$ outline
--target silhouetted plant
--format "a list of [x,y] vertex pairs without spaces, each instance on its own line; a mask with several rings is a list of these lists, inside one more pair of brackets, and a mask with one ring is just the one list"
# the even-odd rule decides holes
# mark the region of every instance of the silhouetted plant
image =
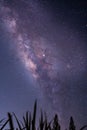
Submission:
[[76,129],[74,123],[73,117],[71,115],[70,119],[69,128],[69,130],[75,130]]
[[15,114],[14,112],[13,114],[14,116],[18,125],[19,130],[23,130],[23,128],[16,115]]
[[0,127],[1,125],[0,130],[3,130],[8,123],[10,121],[8,120],[2,125],[1,123],[5,120],[3,119],[1,120],[0,121]]
[[14,130],[14,128],[12,116],[9,112],[8,115],[8,117],[10,130]]
[[58,118],[57,113],[54,118],[53,125],[53,130],[60,130],[60,125],[58,121]]
[[87,125],[84,125],[84,126],[79,129],[82,130],[86,128],[87,128]]
[[31,128],[31,113],[28,112],[27,111],[25,116],[23,116],[23,120],[24,124],[23,126],[26,130],[30,130]]
[[44,130],[48,130],[48,127],[47,116],[45,112],[45,119],[44,126]]
[[[36,117],[37,105],[37,101],[35,101],[34,108],[32,116],[31,113],[27,112],[26,112],[24,116],[23,114],[23,120],[21,121],[20,122],[15,113],[8,113],[8,118],[4,123],[4,119],[3,118],[0,122],[0,130],[6,129],[5,128],[5,127],[8,123],[9,125],[9,129],[6,130],[59,130],[61,129],[58,118],[58,115],[56,114],[53,119],[49,122],[48,121],[46,113],[44,115],[41,109],[41,114],[39,122],[39,125],[37,129],[36,128]],[[76,130],[76,126],[75,128],[73,117],[70,117],[69,130]],[[14,123],[13,116],[16,121],[17,125],[18,128],[14,128]],[[84,126],[79,129],[81,130],[85,130],[83,129],[87,128],[87,125],[84,125]]]
[[37,101],[35,101],[33,114],[32,125],[32,130],[35,130],[36,116],[37,105]]
[[40,130],[43,130],[44,126],[44,123],[42,110],[41,111],[41,117],[39,122],[40,126]]

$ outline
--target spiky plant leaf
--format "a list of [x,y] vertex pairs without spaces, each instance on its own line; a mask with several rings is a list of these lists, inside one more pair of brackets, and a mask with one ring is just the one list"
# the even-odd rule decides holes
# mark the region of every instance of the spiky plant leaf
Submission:
[[3,119],[1,119],[0,122],[0,127],[2,124],[1,123],[5,120]]
[[45,124],[44,129],[47,130],[48,130],[48,127],[47,116],[45,112],[45,117],[44,126]]
[[9,120],[7,120],[2,126],[0,129],[1,130],[3,130],[6,125],[8,124]]
[[12,120],[12,116],[8,111],[8,116],[9,122],[10,130],[14,130],[13,119]]
[[79,129],[82,130],[86,128],[87,128],[87,125],[84,125],[84,126]]
[[29,115],[29,130],[31,130],[31,112]]
[[41,109],[41,113],[40,124],[40,130],[43,130],[44,126],[43,115],[43,113]]
[[32,125],[32,130],[35,130],[35,126],[36,118],[36,113],[37,105],[37,101],[35,101],[33,114]]
[[26,130],[30,130],[31,126],[31,114],[28,113],[30,112],[26,112],[25,116],[23,116],[23,125],[25,126]]
[[16,115],[15,114],[14,112],[13,114],[14,116],[18,125],[19,129],[19,130],[23,130],[23,129],[20,122],[19,121]]

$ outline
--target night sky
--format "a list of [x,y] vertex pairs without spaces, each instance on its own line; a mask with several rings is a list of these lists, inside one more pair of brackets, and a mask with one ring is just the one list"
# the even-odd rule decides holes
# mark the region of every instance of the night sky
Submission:
[[37,99],[38,103],[38,108],[42,108],[47,111],[48,117],[52,117],[54,113],[58,113],[60,122],[63,126],[63,128],[68,127],[68,124],[70,116],[74,117],[76,124],[78,128],[83,125],[87,124],[87,4],[86,0],[68,1],[69,0],[64,1],[52,0],[1,0],[0,3],[0,117],[5,117],[8,111],[13,112],[13,111],[21,117],[24,112],[28,110],[32,110],[35,99]]

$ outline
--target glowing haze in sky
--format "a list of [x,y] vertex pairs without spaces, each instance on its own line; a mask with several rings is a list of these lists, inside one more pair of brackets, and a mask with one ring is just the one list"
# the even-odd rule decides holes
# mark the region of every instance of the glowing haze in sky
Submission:
[[78,126],[86,124],[87,118],[87,83],[87,39],[86,34],[87,36],[87,11],[86,7],[87,3],[83,1],[75,2],[59,2],[56,0],[52,1],[48,1],[28,0],[27,1],[21,0],[2,0],[0,3],[0,66],[1,70],[0,75],[1,78],[0,83],[0,98],[2,115],[8,111],[14,111],[20,114],[28,109],[30,109],[36,98],[38,99],[38,104],[51,115],[56,112],[58,113],[60,122],[62,122],[63,126],[66,126],[70,116],[73,115]]

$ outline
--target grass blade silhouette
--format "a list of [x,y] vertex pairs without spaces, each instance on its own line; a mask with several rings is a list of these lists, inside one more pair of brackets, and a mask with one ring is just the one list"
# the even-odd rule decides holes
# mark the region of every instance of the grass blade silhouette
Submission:
[[37,105],[37,101],[35,101],[33,114],[32,125],[32,130],[35,130],[35,128],[36,116]]
[[31,130],[31,114],[30,112],[29,119],[29,130]]
[[[15,113],[8,113],[8,119],[4,121],[4,119],[0,120],[0,130],[6,129],[5,128],[8,123],[10,128],[6,130],[14,130],[14,123],[16,121],[12,120],[15,118],[16,119],[17,127],[19,128],[15,128],[15,130],[56,130],[61,130],[61,127],[59,123],[58,116],[56,113],[53,119],[52,117],[52,121],[51,119],[50,123],[45,112],[44,115],[41,109],[41,113],[39,121],[39,124],[37,128],[37,129],[36,128],[36,119],[37,105],[37,101],[35,101],[34,106],[33,112],[32,116],[31,113],[27,111],[23,116],[22,119],[22,121],[18,120],[17,115],[16,117]],[[76,130],[76,128],[74,122],[73,117],[70,117],[69,128],[69,130]],[[85,130],[83,129],[87,128],[87,125],[85,125],[78,130]]]
[[9,122],[10,130],[14,130],[14,128],[12,116],[9,112],[8,114],[8,116]]
[[72,115],[70,118],[69,129],[70,130],[76,130],[74,122]]
[[1,120],[0,121],[0,126],[1,124],[4,120],[5,119],[3,119]]
[[19,130],[23,130],[23,129],[20,122],[19,121],[16,115],[15,114],[14,112],[13,114],[14,116],[18,125],[19,129]]
[[44,125],[45,123],[44,130],[48,130],[48,127],[47,116],[45,112],[45,120]]
[[1,130],[3,130],[6,125],[7,125],[9,121],[8,119],[0,129]]
[[86,128],[87,128],[87,125],[84,125],[84,126],[79,129],[82,130]]
[[28,113],[30,112],[26,112],[26,114],[27,115],[23,116],[24,127],[25,125],[26,130],[30,130],[31,126],[31,114]]
[[40,126],[40,130],[43,130],[44,126],[43,115],[43,114],[41,109],[41,113],[40,124],[39,122]]

